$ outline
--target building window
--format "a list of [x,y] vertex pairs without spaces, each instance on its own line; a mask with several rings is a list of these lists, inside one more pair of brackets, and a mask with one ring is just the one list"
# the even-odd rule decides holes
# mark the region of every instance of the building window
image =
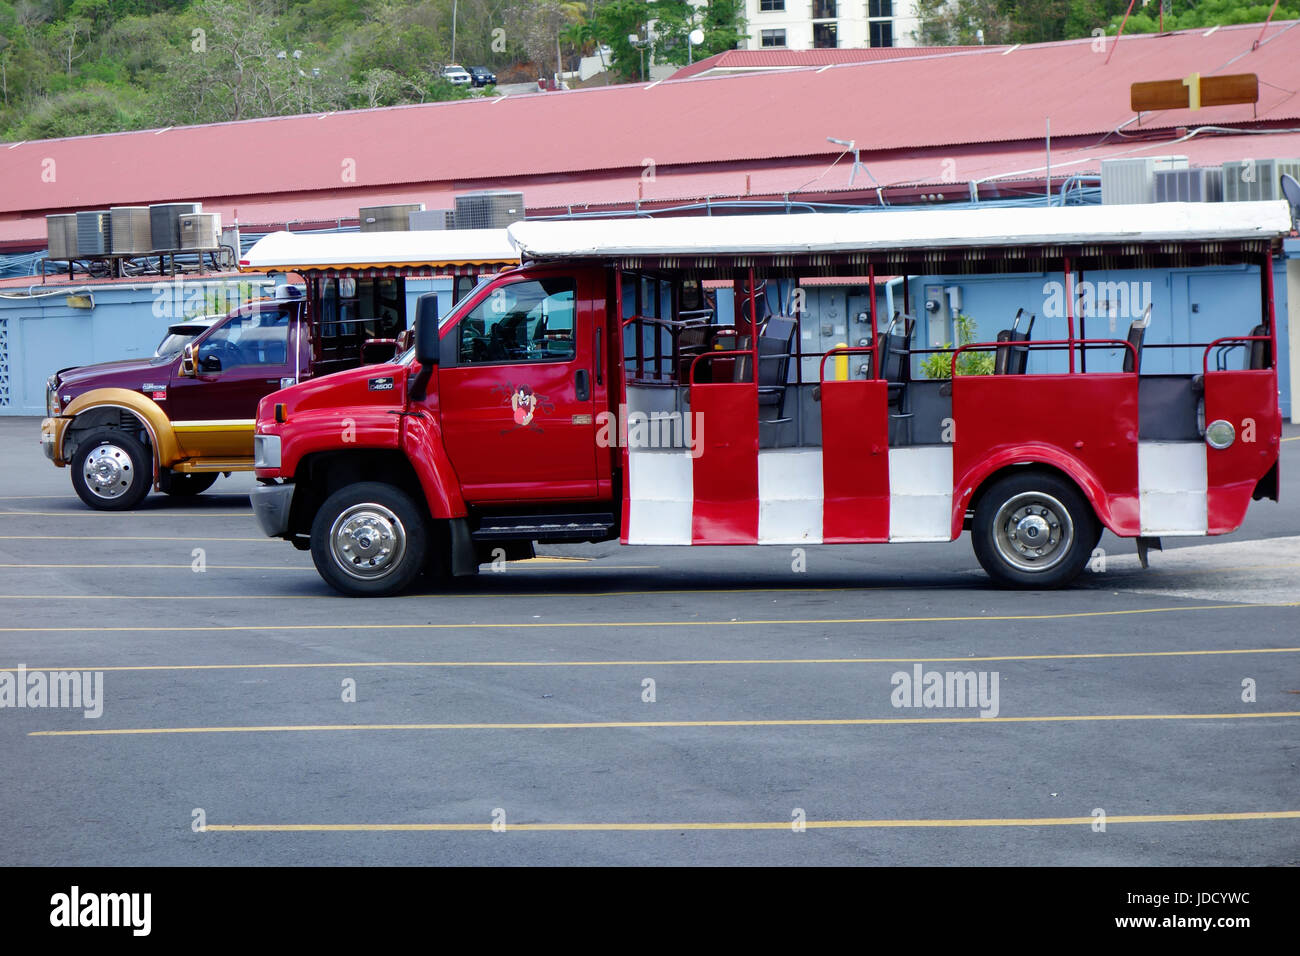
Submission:
[[783,29],[765,29],[760,31],[760,43],[762,48],[781,47],[786,47],[786,31]]
[[892,23],[888,21],[882,22],[869,22],[870,34],[870,47],[893,47]]
[[777,12],[785,10],[785,0],[760,0],[759,8],[760,12]]
[[892,0],[868,0],[868,15],[870,19],[883,18],[893,18]]
[[833,23],[813,23],[813,48],[837,48],[837,25]]
[[837,0],[813,0],[812,10],[813,8],[812,19],[816,20],[837,18]]

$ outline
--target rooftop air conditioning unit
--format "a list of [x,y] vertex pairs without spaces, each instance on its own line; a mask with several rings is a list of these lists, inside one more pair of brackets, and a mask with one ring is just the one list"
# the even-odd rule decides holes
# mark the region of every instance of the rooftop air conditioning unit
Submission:
[[150,211],[148,206],[120,206],[110,208],[112,231],[112,252],[116,255],[142,255],[152,252]]
[[1218,202],[1222,200],[1222,173],[1219,167],[1179,170],[1160,170],[1155,173],[1155,202]]
[[526,213],[522,193],[506,191],[484,191],[457,196],[455,202],[455,229],[500,229],[525,218]]
[[78,237],[77,228],[77,214],[56,214],[47,216],[48,258],[55,260],[70,260],[76,258]]
[[1229,201],[1265,201],[1283,198],[1280,188],[1280,177],[1284,172],[1300,179],[1300,160],[1290,159],[1258,159],[1224,163],[1222,167],[1222,185],[1224,200]]
[[221,217],[219,213],[196,213],[179,217],[180,249],[187,251],[210,251],[219,249],[221,233]]
[[413,211],[409,215],[409,229],[413,231],[454,229],[454,211],[449,209],[436,209],[432,210]]
[[111,254],[111,213],[107,210],[80,211],[76,214],[77,220],[77,257],[107,256]]
[[158,252],[167,251],[175,251],[181,249],[179,222],[180,217],[201,212],[202,204],[194,201],[184,203],[174,203],[156,204],[149,206],[152,251]]
[[425,210],[423,202],[359,208],[360,232],[383,232],[410,231],[409,218],[411,213]]
[[1155,175],[1157,171],[1180,170],[1189,169],[1187,156],[1169,156],[1103,160],[1101,165],[1102,195],[1103,204],[1130,204],[1151,203],[1155,201]]

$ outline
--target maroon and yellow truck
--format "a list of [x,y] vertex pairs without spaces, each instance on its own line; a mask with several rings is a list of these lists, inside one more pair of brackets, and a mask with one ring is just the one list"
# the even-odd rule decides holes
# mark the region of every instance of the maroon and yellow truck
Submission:
[[145,359],[123,360],[58,371],[47,380],[47,417],[42,421],[40,441],[45,454],[57,467],[69,467],[75,491],[89,507],[105,510],[128,510],[138,506],[152,488],[173,495],[199,495],[222,474],[253,469],[253,420],[260,398],[281,388],[330,373],[392,358],[406,326],[407,278],[456,275],[458,288],[481,273],[519,262],[502,229],[463,231],[308,235],[277,232],[256,244],[241,263],[243,270],[301,278],[305,284],[280,284],[274,297],[240,306],[179,350]]

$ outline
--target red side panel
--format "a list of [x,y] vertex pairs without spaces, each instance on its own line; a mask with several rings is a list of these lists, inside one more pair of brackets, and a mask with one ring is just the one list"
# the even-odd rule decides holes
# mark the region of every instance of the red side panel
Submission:
[[824,494],[823,515],[824,543],[881,542],[889,540],[890,491],[888,460],[888,400],[887,383],[883,381],[832,381],[821,384],[822,445]]
[[1281,419],[1277,398],[1277,381],[1275,369],[1255,370],[1210,371],[1205,374],[1205,420],[1207,425],[1221,419],[1230,422],[1236,431],[1236,440],[1228,448],[1220,450],[1207,446],[1208,534],[1229,533],[1240,526],[1257,483],[1278,460],[1281,434]]
[[703,419],[702,453],[693,462],[694,506],[691,535],[695,544],[756,544],[758,537],[758,423],[757,390],[753,383],[697,384],[690,389],[691,411]]
[[1090,499],[1102,522],[1117,534],[1133,536],[1140,532],[1138,469],[1138,380],[1135,374],[1092,374],[1068,375],[1000,376],[957,376],[953,385],[954,449],[954,532],[958,531],[970,498],[983,479],[999,468],[1023,462],[1049,463],[1071,475]]

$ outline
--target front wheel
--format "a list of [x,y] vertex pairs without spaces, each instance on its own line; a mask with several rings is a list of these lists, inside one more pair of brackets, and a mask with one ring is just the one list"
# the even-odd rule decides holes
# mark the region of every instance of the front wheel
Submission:
[[349,596],[384,596],[397,593],[409,586],[425,567],[429,536],[422,513],[410,496],[399,488],[378,482],[363,482],[344,487],[327,498],[313,520],[311,531],[311,552],[316,569],[332,587]]
[[972,525],[972,542],[976,556],[984,569],[998,584],[1019,588],[1054,589],[1068,584],[1084,569],[1100,536],[1101,526],[1086,499],[1071,482],[1051,474],[1032,472],[1010,475],[997,481],[980,499]]
[[131,435],[118,429],[99,428],[84,436],[79,442],[70,464],[74,489],[83,502],[95,509],[117,511],[134,509],[147,495],[152,483],[152,457],[147,447]]

